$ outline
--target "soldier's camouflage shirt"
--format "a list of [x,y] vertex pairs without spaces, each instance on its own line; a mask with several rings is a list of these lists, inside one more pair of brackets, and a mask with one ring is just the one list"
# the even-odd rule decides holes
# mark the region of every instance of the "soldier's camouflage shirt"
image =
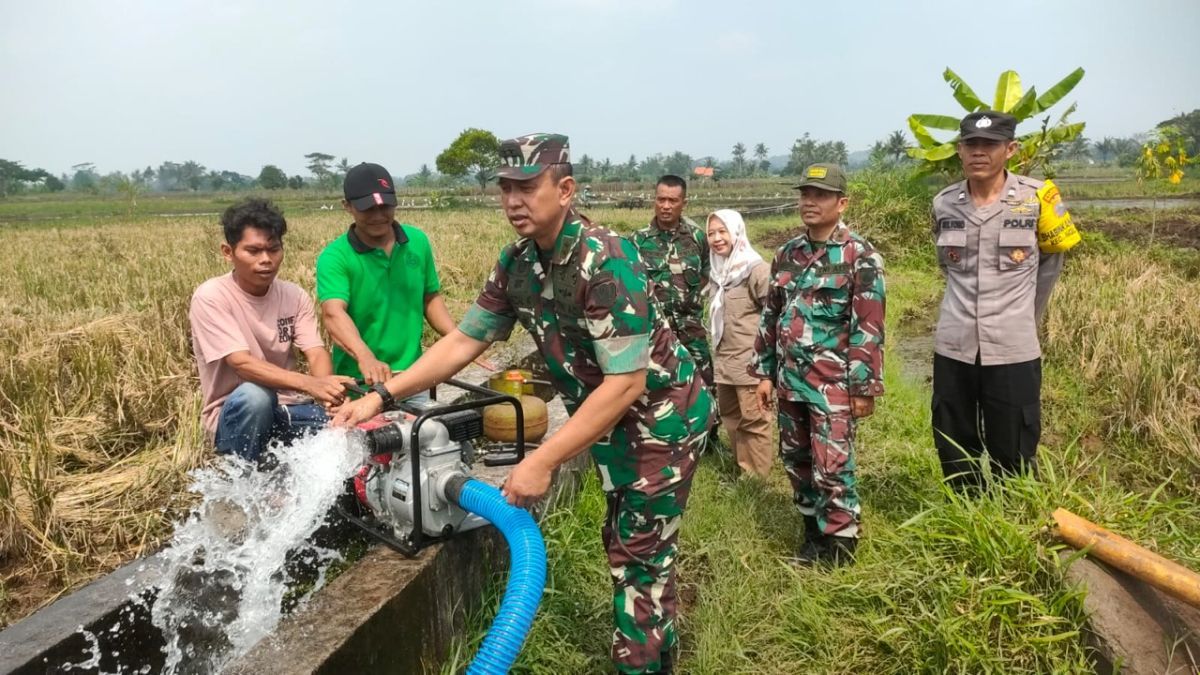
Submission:
[[[650,301],[646,274],[636,250],[629,241],[609,229],[596,226],[572,211],[568,216],[545,267],[535,241],[525,237],[505,247],[481,294],[458,326],[468,336],[483,341],[506,340],[517,321],[531,334],[571,415],[603,381],[605,376],[647,369],[646,390],[616,425],[618,433],[611,432],[591,448],[607,491],[637,482],[640,490],[651,493],[680,476],[672,476],[673,467],[689,461],[688,440],[707,431],[712,405],[691,357]],[[608,442],[615,437],[627,439],[627,443]]]
[[706,234],[699,225],[687,218],[681,218],[676,227],[669,230],[659,228],[656,220],[633,234],[632,239],[654,284],[654,295],[673,330],[689,339],[706,339],[703,317],[703,290],[709,278],[710,260]]
[[877,396],[883,394],[883,359],[885,292],[882,258],[865,239],[851,232],[844,223],[839,223],[824,246],[814,246],[805,234],[786,242],[777,252],[771,266],[771,286],[762,315],[749,372],[755,376],[775,382],[780,398],[809,403],[829,413],[846,410],[851,396]]

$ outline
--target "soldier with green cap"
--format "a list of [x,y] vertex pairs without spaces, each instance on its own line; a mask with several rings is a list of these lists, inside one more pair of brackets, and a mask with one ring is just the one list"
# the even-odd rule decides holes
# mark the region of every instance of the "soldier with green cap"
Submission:
[[510,503],[528,508],[546,495],[555,467],[589,449],[608,499],[607,519],[602,534],[613,579],[614,636],[611,656],[620,673],[671,672],[676,633],[677,596],[674,565],[681,518],[686,505],[699,447],[712,420],[712,401],[690,354],[680,343],[652,301],[646,271],[633,245],[615,232],[593,224],[573,209],[575,188],[566,135],[533,134],[501,142],[498,173],[503,211],[519,238],[504,248],[481,294],[456,329],[433,345],[411,368],[380,385],[377,391],[339,409],[333,423],[350,426],[375,415],[387,402],[422,391],[454,375],[495,341],[506,339],[518,322],[531,334],[571,415],[570,421],[513,469],[502,489]]
[[851,563],[859,536],[860,508],[857,487],[854,439],[857,419],[872,415],[876,397],[883,394],[883,358],[885,291],[882,258],[867,241],[850,229],[841,217],[848,204],[846,175],[839,165],[815,164],[806,168],[797,187],[800,191],[799,205],[806,232],[784,244],[776,253],[771,268],[772,280],[759,327],[750,372],[760,379],[757,392],[761,407],[769,410],[777,397],[781,459],[793,488],[794,500],[805,522],[804,541],[795,559],[803,563]]
[[654,287],[654,295],[673,331],[696,360],[706,384],[712,388],[713,380],[711,352],[703,320],[703,300],[710,273],[710,260],[706,232],[697,224],[682,214],[687,202],[687,184],[682,177],[667,174],[658,179],[655,194],[655,214],[650,223],[631,236],[641,256]]

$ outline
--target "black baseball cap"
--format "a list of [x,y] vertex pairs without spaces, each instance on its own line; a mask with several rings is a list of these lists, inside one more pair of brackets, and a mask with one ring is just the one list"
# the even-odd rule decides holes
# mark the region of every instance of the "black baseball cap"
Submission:
[[383,167],[377,164],[364,162],[350,169],[345,176],[343,187],[345,199],[352,204],[355,209],[362,211],[381,205],[395,206],[397,203],[394,184],[390,173]]
[[1014,139],[1017,120],[1013,116],[1003,113],[992,111],[980,111],[966,115],[960,122],[960,140],[964,141],[973,138],[982,138],[1000,141],[1010,141]]

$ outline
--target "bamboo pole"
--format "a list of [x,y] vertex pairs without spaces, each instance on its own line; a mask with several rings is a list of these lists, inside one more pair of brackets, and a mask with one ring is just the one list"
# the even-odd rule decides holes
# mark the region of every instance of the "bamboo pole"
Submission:
[[1088,554],[1149,584],[1174,597],[1200,609],[1200,575],[1144,548],[1063,508],[1057,508],[1053,514],[1059,536],[1070,545],[1078,549],[1089,549]]

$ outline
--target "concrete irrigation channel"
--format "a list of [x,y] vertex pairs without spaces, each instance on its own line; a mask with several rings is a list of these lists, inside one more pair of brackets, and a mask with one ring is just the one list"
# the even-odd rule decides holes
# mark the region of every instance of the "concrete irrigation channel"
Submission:
[[[412,559],[381,545],[372,547],[365,556],[316,593],[298,609],[283,618],[276,630],[223,670],[234,673],[421,673],[442,663],[453,639],[463,631],[467,618],[480,609],[488,583],[507,565],[505,542],[494,528],[486,527],[459,534],[445,543],[433,544]],[[168,572],[160,554],[129,563],[0,632],[0,675],[31,675],[37,673],[157,673],[165,666],[164,637],[151,622],[151,608],[159,581]],[[573,500],[583,470],[589,469],[587,454],[561,469],[543,506],[543,513]],[[522,333],[522,339],[501,346],[487,357],[500,366],[529,368],[536,359],[530,339]],[[510,467],[488,467],[476,463],[474,477],[498,487]],[[553,434],[568,419],[560,398],[549,403],[549,434]],[[465,382],[485,384],[492,371],[473,364],[458,375]]]

